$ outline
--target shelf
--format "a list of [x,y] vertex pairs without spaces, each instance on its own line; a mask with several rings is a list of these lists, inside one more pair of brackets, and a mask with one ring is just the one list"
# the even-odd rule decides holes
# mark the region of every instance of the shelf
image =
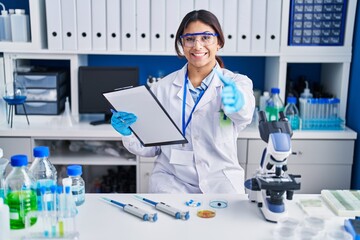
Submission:
[[115,166],[113,165],[122,166],[136,166],[137,164],[135,158],[130,160],[131,159],[126,159],[117,157],[113,157],[105,156],[94,155],[94,153],[83,153],[85,152],[71,153],[66,154],[56,151],[56,155],[52,155],[50,161],[55,165],[68,165],[72,164],[87,165],[104,165]]

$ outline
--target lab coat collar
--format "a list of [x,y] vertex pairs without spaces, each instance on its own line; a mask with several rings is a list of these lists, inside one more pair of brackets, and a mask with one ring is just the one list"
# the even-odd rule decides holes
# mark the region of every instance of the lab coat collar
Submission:
[[[217,89],[217,88],[222,86],[222,85],[221,81],[217,75],[218,74],[214,74],[213,78],[210,84],[198,104],[197,109],[201,108],[202,107],[217,97],[217,92],[220,92],[215,90]],[[184,87],[184,80],[187,69],[187,64],[185,64],[182,69],[179,70],[178,74],[173,83],[175,85],[179,87],[179,91],[178,91],[177,95],[182,101],[183,99]],[[195,103],[192,98],[190,93],[187,90],[186,103],[188,106],[193,107]],[[215,67],[218,71],[222,71],[218,63]]]

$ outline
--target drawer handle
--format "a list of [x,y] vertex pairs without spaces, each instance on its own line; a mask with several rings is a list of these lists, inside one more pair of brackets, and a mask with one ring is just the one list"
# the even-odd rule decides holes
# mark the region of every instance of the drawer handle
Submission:
[[301,156],[303,154],[302,151],[297,151],[299,152],[292,152],[292,155],[297,155]]
[[47,76],[24,76],[24,78],[26,78],[30,80],[36,81],[45,79]]
[[24,104],[30,107],[41,107],[46,105],[48,103],[32,103],[28,102]]

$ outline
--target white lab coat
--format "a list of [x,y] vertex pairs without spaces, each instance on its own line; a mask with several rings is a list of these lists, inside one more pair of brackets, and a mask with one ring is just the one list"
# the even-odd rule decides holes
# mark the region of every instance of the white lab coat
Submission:
[[[156,147],[143,147],[133,134],[123,137],[123,144],[129,151],[140,156],[151,157],[157,156],[152,174],[150,178],[149,191],[155,193],[244,193],[244,171],[239,164],[237,157],[237,139],[239,131],[251,122],[255,106],[255,101],[253,93],[251,80],[246,76],[234,73],[228,70],[219,68],[225,76],[235,81],[237,86],[244,96],[245,104],[239,112],[227,115],[231,120],[227,125],[221,124],[221,92],[223,84],[216,74],[193,112],[192,119],[186,129],[186,138],[189,143]],[[182,114],[184,83],[185,74],[187,67],[187,63],[183,68],[166,76],[152,87],[152,91],[169,114],[179,129],[182,129]],[[188,89],[187,91],[186,104],[186,121],[195,103]]]

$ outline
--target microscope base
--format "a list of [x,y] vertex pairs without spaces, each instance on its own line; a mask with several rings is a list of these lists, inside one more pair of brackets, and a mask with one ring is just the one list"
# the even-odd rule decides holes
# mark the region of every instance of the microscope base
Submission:
[[276,206],[276,210],[268,201],[268,199],[266,195],[266,191],[257,191],[258,198],[257,196],[258,207],[260,208],[260,209],[264,217],[267,221],[277,223],[280,219],[285,217],[287,216],[287,212],[285,208],[285,204],[283,203],[280,205]]

